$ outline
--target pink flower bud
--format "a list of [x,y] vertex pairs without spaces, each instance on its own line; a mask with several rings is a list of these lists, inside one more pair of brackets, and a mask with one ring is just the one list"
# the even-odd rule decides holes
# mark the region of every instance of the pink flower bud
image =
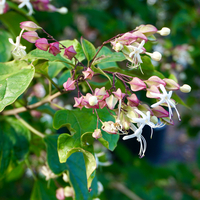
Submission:
[[36,39],[35,46],[39,49],[45,51],[47,51],[49,47],[49,46],[48,42],[46,38],[41,38],[37,40]]
[[169,116],[169,112],[164,109],[163,107],[159,106],[158,106],[154,108],[153,107],[152,111],[155,116],[159,118],[168,117]]
[[122,93],[121,89],[119,87],[116,92],[112,92],[119,101],[121,99],[122,100],[125,95],[125,93]]
[[135,94],[133,94],[129,97],[127,97],[128,101],[128,105],[132,107],[137,107],[138,106],[140,101],[139,100]]
[[75,85],[75,81],[70,78],[68,78],[67,82],[64,83],[63,86],[66,91],[74,90],[76,88]]
[[65,48],[64,54],[64,58],[65,57],[69,59],[72,60],[72,59],[77,53],[74,49],[73,45],[72,45],[67,48]]
[[108,96],[109,98],[109,95],[107,91],[106,92],[105,87],[101,87],[103,88],[98,89],[100,88],[96,88],[94,94],[96,97],[97,95],[98,100],[103,100],[107,98]]
[[94,74],[94,73],[89,67],[87,70],[82,72],[84,75],[85,80],[86,79],[90,79],[91,80]]
[[98,100],[96,96],[92,96],[89,98],[89,102],[90,106],[94,106],[98,104]]
[[32,31],[28,31],[30,32],[24,32],[22,36],[24,39],[31,43],[35,43],[36,41],[37,39],[38,41],[39,37],[37,33],[38,32]]
[[27,30],[28,31],[36,31],[38,29],[42,29],[42,28],[33,22],[31,21],[25,21],[20,23],[20,28],[23,29]]
[[95,130],[92,135],[93,138],[97,139],[102,137],[102,134],[100,129],[95,129]]
[[[85,107],[88,108],[97,108],[98,110],[99,107],[98,100],[96,96],[94,95],[95,96],[91,95],[93,94],[87,93],[84,99]],[[96,101],[96,105],[95,103]]]
[[152,25],[148,24],[146,25],[140,25],[140,26],[136,28],[136,30],[142,32],[146,37],[147,35],[147,37],[152,35],[156,33],[158,31],[157,28]]
[[118,101],[117,97],[116,99],[112,94],[110,97],[106,98],[106,103],[109,108],[110,109],[114,109],[114,108]]
[[55,43],[50,43],[49,52],[50,53],[54,55],[55,56],[61,52],[59,46],[59,42],[53,42]]
[[165,81],[164,81],[158,77],[156,76],[152,76],[147,80],[144,82],[149,86],[147,87],[151,87],[153,85],[157,86],[158,88],[160,84],[164,85],[165,87],[166,85]]
[[140,79],[136,77],[135,77],[131,80],[133,81],[127,82],[130,84],[132,92],[133,91],[138,91],[146,88],[146,84]]
[[56,190],[56,198],[59,200],[64,200],[65,198],[64,192],[64,188],[60,188]]
[[160,92],[158,88],[154,85],[151,86],[151,87],[147,89],[146,97],[147,96],[149,98],[155,98],[159,99],[159,97],[155,97],[154,95],[151,95],[151,91],[152,93],[156,93],[160,94]]
[[74,97],[75,101],[75,105],[72,107],[77,107],[81,109],[86,105],[84,101],[84,99],[82,95],[80,98]]
[[166,79],[162,79],[164,80],[166,84],[165,88],[168,90],[179,90],[180,88],[179,84],[174,81],[175,80],[164,78]]

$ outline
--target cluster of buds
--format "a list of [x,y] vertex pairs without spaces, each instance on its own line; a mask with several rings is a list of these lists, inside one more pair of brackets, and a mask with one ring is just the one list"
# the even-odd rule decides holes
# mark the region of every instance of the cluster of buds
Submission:
[[124,55],[132,64],[129,68],[135,68],[139,66],[143,62],[140,54],[145,54],[149,56],[154,60],[156,61],[160,61],[162,57],[160,53],[156,51],[152,53],[147,52],[145,48],[143,47],[146,42],[147,42],[149,37],[156,33],[158,33],[163,36],[168,36],[166,35],[170,34],[170,29],[165,27],[158,31],[157,28],[152,25],[141,25],[134,30],[130,32],[123,34],[111,41],[111,45],[112,45],[114,50],[118,52],[121,51]]
[[[70,60],[77,54],[73,46],[66,47],[61,44],[57,41],[51,36],[47,33],[40,27],[33,22],[31,21],[20,22],[20,29],[21,27],[23,31],[25,30],[28,32],[24,32],[21,36],[26,40],[31,43],[35,43],[35,46],[39,49],[45,51],[47,51],[55,56],[61,52],[61,49],[64,49],[64,53],[63,56]],[[37,32],[35,31],[40,29],[46,33],[50,39],[42,38],[39,37]],[[56,42],[49,43],[49,40],[52,40]]]
[[[50,0],[16,0],[18,1],[15,1],[19,3],[18,8],[20,8],[27,7],[28,11],[28,15],[32,15],[34,13],[34,9],[40,11],[54,12],[58,12],[62,14],[66,14],[68,11],[68,9],[66,7],[56,8],[54,5],[50,4]],[[0,3],[0,14],[2,14],[8,11],[9,7],[5,0],[1,0]]]

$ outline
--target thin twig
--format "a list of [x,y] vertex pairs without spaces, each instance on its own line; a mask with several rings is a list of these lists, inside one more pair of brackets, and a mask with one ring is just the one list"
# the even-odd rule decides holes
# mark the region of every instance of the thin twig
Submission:
[[25,107],[22,107],[18,108],[5,111],[1,113],[0,114],[3,115],[15,115],[19,113],[25,112],[25,111],[34,109],[46,103],[48,103],[52,101],[54,99],[60,96],[65,93],[67,92],[63,90],[62,92],[58,92],[50,96],[45,97],[44,99],[34,104],[29,105]]

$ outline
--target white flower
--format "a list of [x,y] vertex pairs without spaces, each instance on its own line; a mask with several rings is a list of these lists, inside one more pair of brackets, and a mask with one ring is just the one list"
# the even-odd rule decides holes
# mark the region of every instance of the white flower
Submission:
[[136,66],[136,67],[140,65],[140,63],[143,63],[141,58],[140,54],[144,52],[144,50],[142,49],[145,43],[145,40],[142,40],[142,41],[139,45],[138,47],[134,46],[126,46],[131,49],[132,47],[133,51],[129,54],[129,56],[133,61],[133,62]]
[[31,2],[30,4],[30,0],[19,0],[21,1],[18,1],[22,3],[18,5],[18,8],[21,8],[25,6],[27,7],[29,11],[28,15],[32,15],[33,13],[33,8]]
[[26,55],[26,50],[25,52],[26,47],[21,45],[20,44],[21,37],[24,30],[23,28],[22,31],[21,31],[19,36],[16,37],[16,42],[15,44],[12,38],[9,38],[9,42],[13,45],[15,46],[15,47],[12,52],[14,56],[18,57],[22,57]]
[[145,153],[146,149],[146,141],[144,137],[142,136],[142,132],[145,125],[149,125],[151,128],[151,138],[153,133],[153,128],[155,128],[157,127],[154,123],[150,121],[150,111],[148,111],[147,110],[146,115],[141,111],[137,109],[135,109],[136,112],[142,116],[142,118],[131,118],[131,119],[133,123],[137,123],[138,128],[133,124],[131,122],[131,126],[130,129],[135,132],[134,133],[123,137],[123,140],[125,140],[136,137],[138,142],[140,142],[140,151],[139,153],[140,157],[143,157]]
[[56,178],[58,176],[56,175],[46,166],[42,166],[41,173],[42,171],[42,174],[46,176],[46,180],[45,178],[46,181],[52,178]]
[[6,0],[0,0],[0,14],[3,14],[5,6]]
[[175,109],[178,117],[179,121],[181,121],[179,112],[178,111],[175,104],[171,99],[172,94],[172,90],[171,92],[170,90],[168,94],[165,88],[161,83],[159,86],[163,93],[164,94],[162,94],[151,92],[149,93],[153,96],[161,98],[159,99],[161,100],[156,103],[150,106],[152,107],[156,107],[160,105],[161,104],[166,103],[168,107],[169,111],[169,119],[170,117],[170,120],[173,115],[173,113],[171,107]]

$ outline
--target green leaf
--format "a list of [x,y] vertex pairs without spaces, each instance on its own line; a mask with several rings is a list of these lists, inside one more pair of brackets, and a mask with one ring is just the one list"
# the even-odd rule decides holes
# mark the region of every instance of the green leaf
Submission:
[[75,152],[77,153],[73,153],[68,159],[67,164],[68,162],[69,171],[69,175],[70,181],[74,189],[75,193],[75,200],[90,200],[87,185],[87,179],[85,171],[86,171],[83,154],[80,152]]
[[[60,44],[61,42],[64,46],[68,47],[72,45],[73,45],[74,48],[77,53],[75,56],[79,61],[80,62],[85,59],[85,57],[81,44],[77,41],[79,40],[73,39],[75,40],[68,40],[60,41]],[[64,53],[64,50],[61,50],[62,54]]]
[[5,106],[12,104],[25,90],[26,90],[30,83],[34,75],[34,67],[30,65],[29,66],[26,62],[17,60],[18,61],[13,61],[5,63],[0,63],[0,112],[5,108]]
[[96,50],[92,43],[91,44],[88,40],[81,38],[81,42],[83,51],[88,61],[92,60],[94,57],[96,53]]
[[48,71],[49,63],[47,60],[42,59],[40,60],[36,60],[31,64],[33,64],[35,68],[35,72],[40,74],[47,75],[48,75]]
[[54,78],[55,77],[60,73],[63,68],[65,68],[65,65],[63,63],[59,62],[49,62],[48,74],[50,78]]
[[178,103],[186,107],[191,110],[191,109],[179,96],[174,92],[172,95],[172,99],[173,99]]
[[28,59],[32,61],[34,60],[41,59],[51,61],[55,61],[62,62],[67,68],[72,69],[70,68],[74,67],[73,63],[69,60],[65,58],[59,54],[58,53],[55,57],[53,54],[46,52],[48,51],[44,51],[37,49],[36,49],[32,51],[27,54],[23,59]]
[[55,186],[54,188],[50,187],[52,188],[47,187],[47,182],[41,180],[37,180],[34,184],[33,190],[31,196],[30,200],[57,200],[55,190],[56,190]]
[[9,43],[8,38],[11,38],[12,37],[11,34],[4,30],[0,30],[0,62],[4,62],[9,61],[10,57],[11,59],[12,53],[11,55],[12,46],[10,42]]
[[[117,55],[118,53],[116,54],[115,54],[116,52],[111,51],[108,47],[104,46],[100,51],[98,54],[98,57],[110,55]],[[110,62],[102,62],[98,64],[98,67],[102,69],[105,69],[111,67],[115,68],[114,67],[118,68],[118,64],[117,66],[116,62],[112,62],[114,61]],[[120,57],[122,58],[122,53],[120,53],[121,55]]]
[[59,160],[57,149],[57,144],[58,136],[60,135],[48,135],[50,136],[45,136],[44,141],[46,145],[47,149],[47,160],[49,167],[53,172],[53,173],[57,174],[61,174],[64,171],[68,169],[68,167],[66,163],[60,163]]
[[0,178],[1,178],[6,175],[5,172],[6,172],[11,161],[12,160],[15,162],[20,162],[24,160],[27,156],[29,151],[30,131],[20,122],[16,119],[9,117],[8,117],[4,119],[6,120],[0,122],[0,139],[1,137],[0,144]]
[[124,55],[122,54],[124,53],[118,52],[113,52],[113,53],[108,55],[106,54],[98,57],[94,60],[93,65],[96,65],[101,63],[112,62],[122,61],[126,59]]
[[68,79],[69,78],[71,77],[71,73],[70,70],[66,70],[66,71],[62,73],[62,74],[58,79],[58,85],[60,86],[64,84],[62,83],[65,83]]
[[[87,109],[83,108],[82,110],[77,109],[73,110],[63,110],[57,111],[55,115],[54,114],[53,127],[56,129],[66,126],[69,130],[75,140],[79,141],[80,145],[81,143],[81,138],[84,133],[88,132],[92,132],[96,129],[96,125],[97,117],[92,113],[92,109]],[[106,133],[107,132],[102,131],[102,135],[104,135],[99,140],[105,147],[113,151],[117,144],[118,138],[119,140],[119,135],[115,135]],[[107,110],[106,108],[99,110],[98,111],[99,116],[102,121],[114,121],[114,119]]]

